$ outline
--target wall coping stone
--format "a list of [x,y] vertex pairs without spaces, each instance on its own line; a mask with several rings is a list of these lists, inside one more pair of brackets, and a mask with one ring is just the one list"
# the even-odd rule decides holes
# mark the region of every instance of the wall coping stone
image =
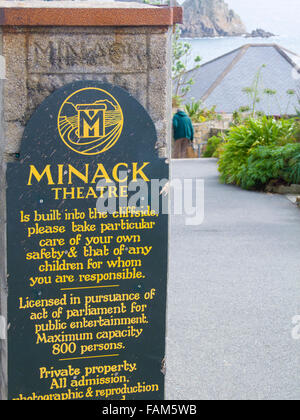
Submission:
[[87,27],[92,26],[160,26],[171,26],[177,23],[182,23],[183,19],[182,7],[176,7],[156,6],[138,3],[114,2],[101,3],[93,1],[55,1],[51,2],[39,1],[32,2],[18,1],[2,1],[0,3],[0,26],[83,26]]

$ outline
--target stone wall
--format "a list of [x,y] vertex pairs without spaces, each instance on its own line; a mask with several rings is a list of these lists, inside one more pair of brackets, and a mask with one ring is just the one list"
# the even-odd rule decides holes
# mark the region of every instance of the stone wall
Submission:
[[3,335],[3,326],[6,319],[7,305],[6,265],[6,219],[5,196],[5,165],[4,152],[5,148],[3,128],[3,80],[0,80],[0,316],[3,317],[0,321],[0,399],[6,399],[7,369],[6,365],[7,355],[7,343]]
[[127,90],[147,109],[155,123],[158,134],[158,148],[161,156],[166,155],[166,147],[171,135],[170,115],[171,89],[170,65],[171,55],[170,49],[171,31],[168,27],[129,27],[125,28],[99,27],[16,27],[3,27],[3,53],[7,62],[7,79],[4,90],[5,157],[10,157],[19,152],[20,142],[25,125],[37,106],[56,89],[70,82],[80,80],[96,80],[119,85]]
[[194,129],[194,140],[196,144],[201,144],[206,143],[209,138],[216,135],[220,132],[224,132],[228,131],[232,122],[232,116],[224,116],[219,120],[215,120],[207,121],[203,123],[193,123]]

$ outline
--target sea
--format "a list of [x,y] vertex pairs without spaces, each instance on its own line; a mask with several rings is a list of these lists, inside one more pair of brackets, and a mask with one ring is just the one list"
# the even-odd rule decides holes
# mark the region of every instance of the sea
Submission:
[[[193,63],[193,58],[199,55],[202,59],[202,63],[209,61],[244,45],[250,43],[275,43],[290,50],[295,53],[300,55],[300,27],[299,23],[300,11],[300,0],[226,0],[226,3],[239,15],[246,26],[248,32],[260,28],[277,35],[270,38],[223,37],[213,38],[187,39],[192,46],[190,58],[188,60],[188,66],[191,67]],[[300,60],[297,64],[300,64]]]
[[298,35],[283,35],[266,38],[230,37],[204,38],[182,38],[183,41],[188,42],[191,46],[190,54],[186,62],[187,68],[191,69],[195,65],[194,60],[197,56],[201,56],[201,65],[223,55],[246,44],[257,44],[266,43],[277,44],[299,55],[299,58],[294,57],[296,62],[300,67],[300,34]]

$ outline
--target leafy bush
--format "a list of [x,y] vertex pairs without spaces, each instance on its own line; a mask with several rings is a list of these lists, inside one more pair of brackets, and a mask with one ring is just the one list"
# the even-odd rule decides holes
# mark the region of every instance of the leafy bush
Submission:
[[203,157],[207,158],[214,157],[219,157],[219,148],[220,146],[223,142],[224,141],[222,137],[218,136],[213,136],[208,140],[207,145],[203,154]]
[[296,141],[300,143],[300,121],[297,121],[296,126],[295,135]]
[[288,182],[292,184],[300,184],[300,145],[299,143],[295,146],[299,146],[295,149],[295,151],[289,160],[288,165],[287,171],[288,177]]
[[[229,133],[226,137],[219,163],[220,178],[223,183],[233,183],[247,189],[252,188],[261,188],[272,179],[286,176],[285,181],[290,183],[290,178],[286,175],[285,168],[289,163],[293,156],[298,150],[295,144],[290,144],[295,142],[296,123],[293,119],[287,120],[275,120],[265,116],[260,119],[248,119],[244,124],[230,129]],[[283,147],[286,145],[290,147]]]
[[251,151],[246,165],[241,175],[241,187],[247,189],[260,189],[264,187],[272,180],[281,180],[289,184],[300,182],[300,144],[287,144],[283,146],[260,146]]

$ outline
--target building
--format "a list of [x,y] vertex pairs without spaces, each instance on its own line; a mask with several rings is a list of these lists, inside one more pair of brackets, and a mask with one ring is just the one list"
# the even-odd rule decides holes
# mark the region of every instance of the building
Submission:
[[260,111],[268,115],[278,116],[283,115],[296,115],[296,109],[300,108],[299,101],[300,71],[300,56],[275,44],[248,44],[204,64],[200,68],[189,73],[189,77],[193,77],[194,83],[184,102],[189,103],[193,98],[197,100],[201,99],[208,108],[216,106],[216,112],[229,114],[238,110],[253,109],[254,102],[256,111]]

